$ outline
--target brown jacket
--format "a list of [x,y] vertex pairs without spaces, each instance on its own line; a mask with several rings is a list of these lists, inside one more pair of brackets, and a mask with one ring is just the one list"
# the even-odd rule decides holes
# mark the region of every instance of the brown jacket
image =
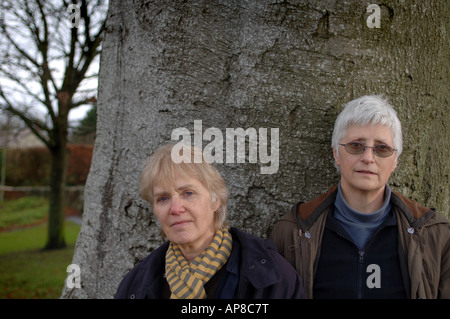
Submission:
[[[393,191],[391,197],[391,204],[397,215],[399,238],[406,255],[406,261],[411,283],[411,298],[450,298],[450,223],[445,217],[436,213],[434,209],[426,208],[411,200]],[[307,298],[313,298],[314,262],[318,255],[327,216],[330,207],[334,202],[337,192],[337,185],[326,193],[308,202],[295,204],[291,211],[283,216],[276,224],[271,235],[279,251],[294,267],[299,273],[303,280]]]

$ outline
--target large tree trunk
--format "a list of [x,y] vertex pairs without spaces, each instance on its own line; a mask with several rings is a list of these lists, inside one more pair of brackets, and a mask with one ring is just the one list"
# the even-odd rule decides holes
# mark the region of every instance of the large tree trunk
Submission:
[[231,224],[259,236],[267,236],[274,222],[296,202],[310,200],[338,182],[330,147],[333,124],[344,103],[365,94],[383,94],[390,98],[403,124],[405,148],[397,170],[391,179],[392,187],[426,205],[434,206],[445,214],[449,211],[449,128],[448,1],[385,1],[381,9],[381,28],[368,28],[367,4],[358,0],[342,1],[216,1],[111,1],[102,55],[99,93],[97,138],[91,169],[86,187],[83,223],[73,260],[81,269],[82,288],[64,289],[63,297],[88,298],[109,298],[113,296],[122,277],[142,258],[162,243],[157,223],[147,203],[138,197],[138,183],[143,161],[160,145],[169,141],[174,128],[184,127],[194,133],[194,120],[202,120],[202,131],[211,127],[218,128],[225,136],[226,128],[279,128],[279,170],[274,174],[261,174],[260,167],[268,164],[244,162],[216,164],[230,187],[229,218]]

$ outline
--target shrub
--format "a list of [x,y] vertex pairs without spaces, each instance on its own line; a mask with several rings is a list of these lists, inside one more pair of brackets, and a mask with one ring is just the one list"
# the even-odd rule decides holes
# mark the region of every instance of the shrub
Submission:
[[93,149],[93,145],[69,145],[68,148],[69,154],[68,158],[67,173],[67,185],[84,185],[86,181],[89,171],[92,158]]
[[[49,150],[43,147],[35,147],[37,148],[15,149],[8,149],[6,167],[6,177],[5,184],[9,186],[48,186],[50,181],[51,157]],[[67,179],[67,185],[84,185],[86,181],[92,158],[93,146],[89,145],[68,145],[68,152]]]

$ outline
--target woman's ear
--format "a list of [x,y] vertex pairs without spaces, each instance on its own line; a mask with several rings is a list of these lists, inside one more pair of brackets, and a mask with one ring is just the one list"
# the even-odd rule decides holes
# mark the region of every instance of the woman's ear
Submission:
[[395,170],[398,164],[398,158],[396,158],[392,169],[391,173]]
[[333,148],[333,158],[334,156],[336,166],[339,166],[340,164],[339,155],[336,150],[337,149]]
[[217,211],[220,206],[220,201],[218,200],[216,195],[212,193],[211,194],[211,209],[215,212]]

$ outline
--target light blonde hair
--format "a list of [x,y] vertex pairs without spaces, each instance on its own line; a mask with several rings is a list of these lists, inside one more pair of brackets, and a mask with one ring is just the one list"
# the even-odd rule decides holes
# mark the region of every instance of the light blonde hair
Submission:
[[[172,158],[172,150],[176,143],[170,143],[159,148],[146,160],[140,181],[140,196],[154,207],[154,197],[153,190],[155,185],[166,187],[173,184],[175,176],[197,178],[210,193],[212,202],[219,200],[220,205],[214,215],[216,230],[226,226],[228,195],[228,189],[225,182],[216,168],[211,164],[206,162],[201,150],[189,146],[185,146],[179,151],[189,150],[192,159],[188,162],[175,163]],[[199,157],[202,161],[197,164]],[[194,162],[194,155],[197,160]]]

